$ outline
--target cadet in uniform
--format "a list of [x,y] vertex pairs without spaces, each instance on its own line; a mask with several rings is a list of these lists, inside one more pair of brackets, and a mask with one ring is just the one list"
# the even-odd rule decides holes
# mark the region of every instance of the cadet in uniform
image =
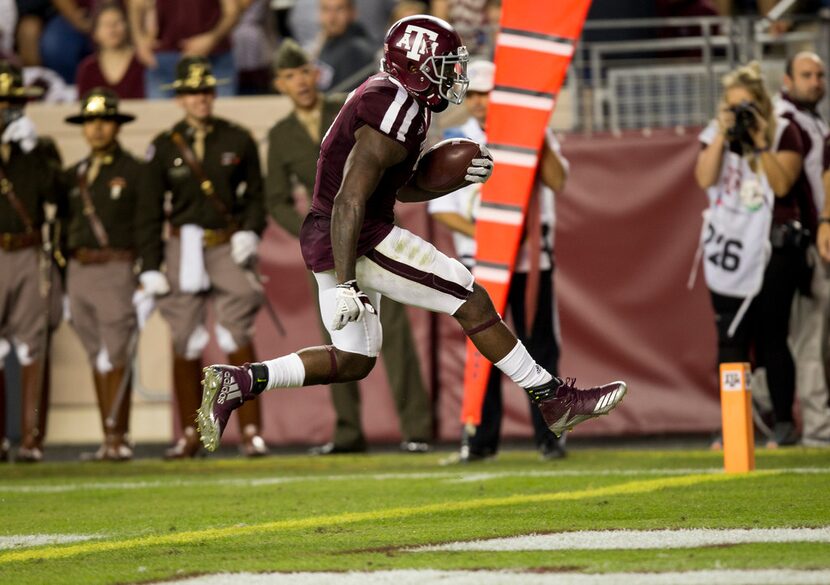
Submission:
[[129,365],[137,334],[136,316],[132,301],[137,285],[135,266],[137,260],[145,261],[138,252],[141,236],[135,213],[140,201],[147,201],[161,186],[151,184],[145,166],[122,149],[117,139],[121,125],[133,121],[135,116],[119,112],[119,99],[112,90],[96,87],[83,97],[80,114],[66,118],[66,123],[82,125],[84,138],[92,150],[88,156],[67,170],[65,178],[69,190],[68,249],[70,257],[67,274],[67,287],[72,325],[79,337],[91,363],[105,441],[96,454],[97,459],[126,460],[133,458],[127,438],[130,403]]
[[[46,221],[45,204],[59,204],[60,158],[52,141],[38,137],[34,125],[24,113],[25,100],[40,94],[40,90],[23,88],[21,69],[5,61],[0,61],[0,273],[0,370],[0,420],[5,421],[5,391],[2,373],[2,363],[13,346],[21,366],[22,438],[16,461],[38,462],[42,459],[48,401],[48,341],[50,328],[56,328],[61,319],[60,302],[61,296],[59,279],[52,261],[51,233],[43,228]],[[4,430],[0,429],[0,460],[7,460],[9,447]],[[48,234],[44,245],[44,231]]]
[[[216,338],[231,363],[255,362],[252,344],[254,319],[263,301],[263,291],[254,272],[254,262],[260,234],[265,226],[261,173],[257,147],[249,132],[233,123],[213,116],[216,86],[221,82],[212,75],[210,63],[203,57],[185,57],[177,65],[177,80],[171,85],[185,114],[184,119],[154,139],[148,152],[149,172],[164,185],[156,194],[156,199],[142,208],[156,251],[148,254],[144,268],[152,294],[155,281],[163,288],[167,283],[157,271],[161,261],[163,209],[163,190],[172,193],[170,217],[171,233],[164,250],[170,294],[159,299],[159,307],[172,332],[174,357],[174,384],[183,436],[167,453],[168,458],[193,457],[199,452],[199,441],[195,429],[195,414],[200,402],[201,355],[211,336],[204,325],[208,298],[213,300]],[[266,454],[267,449],[260,435],[260,408],[254,403],[252,408],[241,409],[239,418],[244,441],[243,452],[250,456]]]
[[[298,238],[303,219],[295,207],[291,179],[295,178],[304,186],[310,198],[313,192],[321,141],[343,104],[345,97],[321,96],[315,86],[318,73],[298,44],[289,39],[282,43],[275,59],[277,89],[290,97],[295,107],[293,112],[275,124],[269,134],[268,171],[265,190],[268,210],[276,222]],[[432,434],[432,415],[428,398],[422,382],[418,358],[405,306],[385,297],[382,302],[381,319],[385,334],[382,354],[399,418],[403,441],[400,446],[404,452],[427,452]],[[360,395],[357,381],[330,385],[332,401],[337,415],[333,441],[312,449],[312,454],[330,454],[365,451],[366,446],[360,419]],[[324,337],[328,343],[328,334],[321,322]]]

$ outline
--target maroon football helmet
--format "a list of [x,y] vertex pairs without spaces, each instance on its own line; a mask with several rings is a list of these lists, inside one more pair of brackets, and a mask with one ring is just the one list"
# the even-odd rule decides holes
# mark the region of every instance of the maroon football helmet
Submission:
[[468,53],[458,34],[451,25],[441,19],[426,15],[418,15],[404,18],[392,25],[385,38],[382,68],[401,83],[408,92],[434,109],[439,109],[448,102],[458,104],[463,101],[469,81],[466,74]]

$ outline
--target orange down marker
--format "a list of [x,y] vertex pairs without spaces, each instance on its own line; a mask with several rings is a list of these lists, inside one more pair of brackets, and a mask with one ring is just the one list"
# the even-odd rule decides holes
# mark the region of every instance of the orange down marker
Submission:
[[724,468],[727,473],[744,473],[755,469],[754,440],[750,387],[750,365],[746,363],[721,363],[720,368],[720,378],[724,464]]

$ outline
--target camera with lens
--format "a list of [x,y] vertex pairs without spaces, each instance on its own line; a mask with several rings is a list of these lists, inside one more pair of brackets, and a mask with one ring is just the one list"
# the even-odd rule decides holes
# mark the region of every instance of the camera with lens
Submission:
[[770,232],[770,240],[772,247],[776,249],[789,248],[793,248],[801,250],[806,250],[809,246],[812,240],[812,235],[810,230],[804,226],[797,220],[790,220],[783,223],[773,223]]
[[750,132],[756,129],[757,125],[756,115],[757,109],[754,104],[748,101],[743,101],[738,104],[729,108],[734,115],[735,121],[734,125],[729,130],[727,134],[728,140],[732,142],[738,142],[745,145],[752,146],[754,142],[751,136]]

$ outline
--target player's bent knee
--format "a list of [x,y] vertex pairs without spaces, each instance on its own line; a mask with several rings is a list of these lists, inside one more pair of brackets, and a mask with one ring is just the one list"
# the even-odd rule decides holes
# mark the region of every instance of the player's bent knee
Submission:
[[489,321],[498,316],[493,306],[489,296],[485,289],[476,283],[473,286],[473,291],[466,300],[453,315],[453,316],[462,326],[466,330],[472,329],[481,324]]
[[336,382],[342,382],[355,381],[365,378],[372,370],[376,362],[376,358],[335,349],[337,361],[337,371]]

